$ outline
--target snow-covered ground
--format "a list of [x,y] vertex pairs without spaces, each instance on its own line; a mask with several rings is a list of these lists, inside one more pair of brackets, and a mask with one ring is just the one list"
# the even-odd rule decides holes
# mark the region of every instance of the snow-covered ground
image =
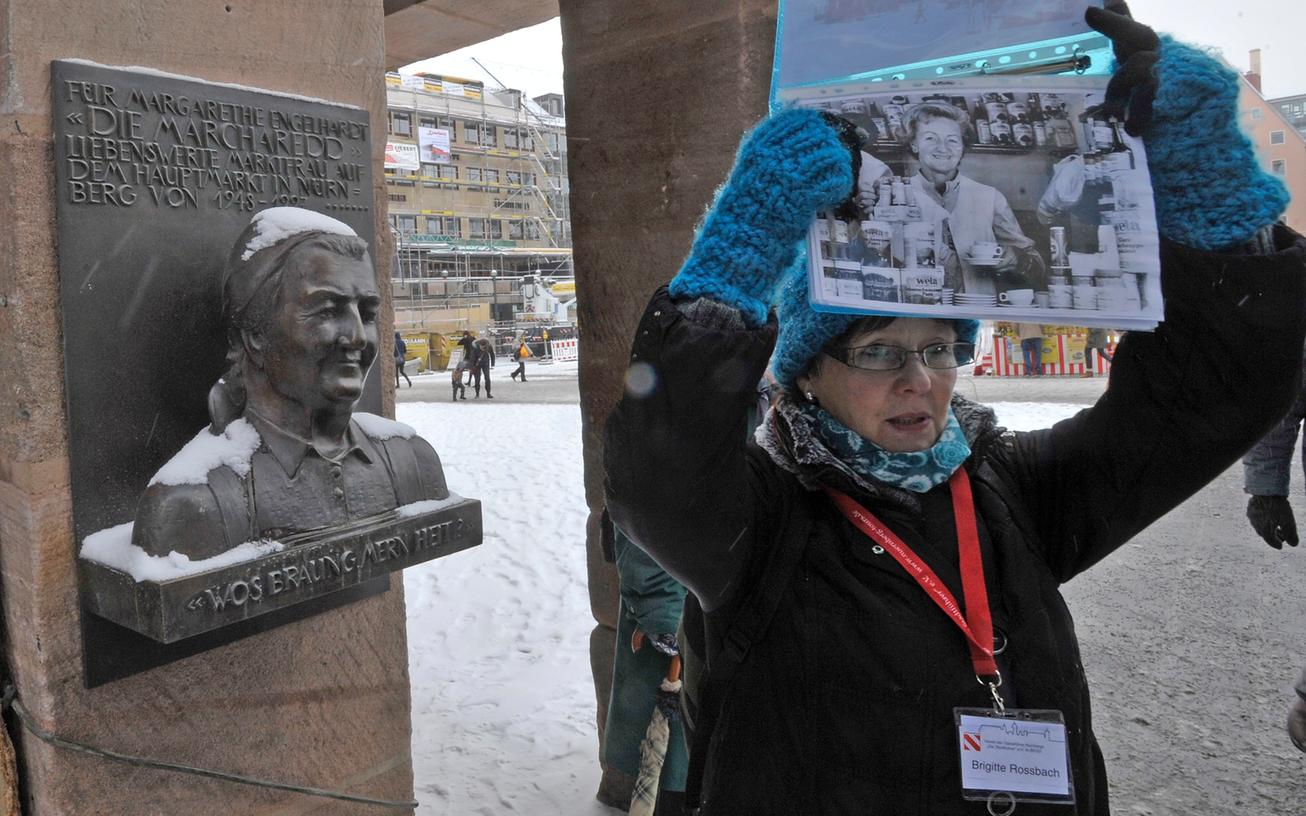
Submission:
[[[486,538],[480,547],[405,571],[413,716],[414,769],[420,816],[463,816],[513,813],[582,816],[617,813],[593,800],[599,778],[594,693],[587,651],[593,625],[586,588],[580,406],[458,403],[400,403],[397,417],[431,442],[442,457],[449,484],[459,493],[482,500]],[[1002,424],[1017,430],[1044,427],[1081,409],[1083,405],[1036,403],[993,403]],[[531,367],[531,376],[575,376],[575,362]]]

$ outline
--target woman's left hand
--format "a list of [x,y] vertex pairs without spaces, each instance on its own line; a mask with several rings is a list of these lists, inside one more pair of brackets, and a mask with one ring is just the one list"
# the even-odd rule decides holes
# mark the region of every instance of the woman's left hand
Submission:
[[1124,122],[1126,132],[1136,137],[1141,135],[1150,123],[1157,86],[1155,67],[1160,58],[1161,40],[1152,28],[1133,20],[1127,4],[1121,0],[1111,0],[1104,8],[1088,7],[1085,18],[1088,25],[1111,40],[1118,66],[1108,85],[1105,102],[1105,112]]

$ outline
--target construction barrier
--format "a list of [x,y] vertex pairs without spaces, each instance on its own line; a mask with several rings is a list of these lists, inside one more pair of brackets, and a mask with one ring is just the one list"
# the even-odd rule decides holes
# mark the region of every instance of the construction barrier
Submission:
[[573,339],[551,340],[549,343],[550,354],[555,362],[573,361],[578,360],[578,339],[572,338]]

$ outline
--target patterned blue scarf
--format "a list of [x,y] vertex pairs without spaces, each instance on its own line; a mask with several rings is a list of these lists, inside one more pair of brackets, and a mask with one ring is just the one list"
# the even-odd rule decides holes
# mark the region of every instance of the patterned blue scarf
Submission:
[[814,434],[836,457],[861,476],[917,493],[924,493],[948,480],[970,455],[969,445],[955,415],[950,409],[945,427],[934,447],[924,451],[899,453],[888,452],[846,427],[822,408],[804,402],[798,407],[811,426]]

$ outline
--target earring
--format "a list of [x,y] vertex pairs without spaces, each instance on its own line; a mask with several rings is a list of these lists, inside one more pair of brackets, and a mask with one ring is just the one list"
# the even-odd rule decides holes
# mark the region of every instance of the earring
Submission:
[[816,400],[812,392],[809,390],[804,393],[804,395],[806,400],[810,403],[815,403]]

